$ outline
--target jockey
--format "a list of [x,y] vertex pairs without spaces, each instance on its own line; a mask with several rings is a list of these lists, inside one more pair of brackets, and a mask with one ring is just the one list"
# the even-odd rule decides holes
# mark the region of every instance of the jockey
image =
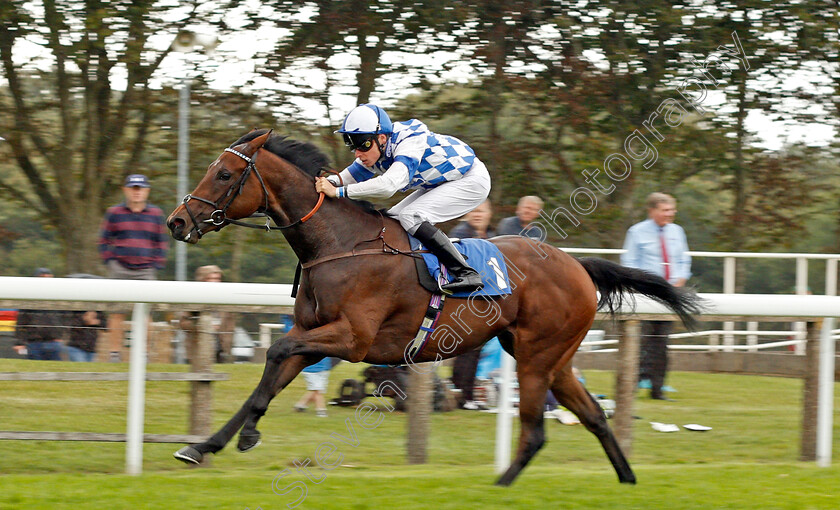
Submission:
[[441,288],[447,293],[476,291],[482,288],[481,277],[465,260],[446,235],[433,224],[460,217],[481,204],[488,196],[491,186],[488,170],[469,146],[456,138],[431,132],[426,125],[415,119],[393,124],[384,110],[373,104],[362,104],[353,109],[336,132],[342,134],[346,145],[355,153],[356,160],[339,174],[341,181],[334,175],[316,178],[316,190],[330,197],[345,197],[368,200],[389,198],[398,191],[416,190],[390,209],[387,214],[396,218],[407,231],[417,239],[445,265],[454,279]]

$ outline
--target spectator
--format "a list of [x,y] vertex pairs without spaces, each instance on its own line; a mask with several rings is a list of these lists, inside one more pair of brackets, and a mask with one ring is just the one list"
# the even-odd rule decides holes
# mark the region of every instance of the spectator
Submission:
[[[536,227],[529,227],[530,223],[537,219],[544,205],[543,200],[536,196],[522,196],[518,203],[515,216],[502,219],[497,226],[497,235],[520,235],[531,238],[540,239],[540,230]],[[558,403],[553,393],[548,389],[546,396],[546,405],[547,409],[552,410],[556,408]]]
[[482,346],[476,372],[476,378],[481,379],[489,379],[493,373],[499,370],[501,366],[503,349],[497,337],[494,337]]
[[[474,399],[474,386],[477,368],[482,350],[477,348],[461,354],[454,359],[452,379],[452,384],[462,392],[458,403],[461,408],[475,411],[479,406]],[[465,219],[449,232],[449,237],[458,238],[484,238],[493,237],[494,233],[489,227],[492,214],[490,200],[486,200],[465,215]]]
[[[232,347],[235,322],[233,312],[214,312],[212,316],[212,324],[216,339],[216,363],[228,363],[233,362]],[[181,327],[191,333],[187,343],[187,358],[191,360],[195,350],[197,338],[195,326],[200,312],[185,312],[181,319]],[[223,272],[219,266],[213,265],[204,265],[195,270],[195,280],[201,282],[222,282]]]
[[307,410],[309,402],[314,402],[316,411],[316,416],[321,417],[327,417],[326,405],[324,396],[327,389],[329,378],[329,373],[333,365],[331,357],[325,357],[319,362],[304,368],[302,372],[305,380],[307,391],[294,406],[294,409],[299,412],[303,412]]
[[466,214],[463,220],[450,231],[449,237],[454,238],[480,238],[485,239],[496,236],[494,232],[490,227],[490,223],[492,216],[492,208],[489,200],[485,200],[474,209]]
[[[663,277],[676,287],[683,287],[690,276],[691,257],[687,254],[688,248],[685,232],[683,228],[673,223],[676,212],[676,201],[672,196],[659,192],[650,194],[647,198],[647,219],[630,227],[625,238],[624,247],[626,251],[621,257],[622,264],[629,267],[639,268]],[[668,356],[667,351],[668,338],[672,325],[670,321],[642,321],[642,334],[640,354],[640,386],[645,386],[645,380],[649,381],[651,398],[659,400],[671,400],[663,396],[663,386],[667,371]]]
[[543,200],[536,196],[522,196],[519,201],[516,210],[516,216],[505,218],[500,221],[497,227],[497,235],[520,235],[532,238],[540,238],[540,232],[538,228],[529,226],[538,216],[544,205]]
[[70,321],[69,338],[65,350],[70,361],[77,362],[90,362],[94,361],[96,353],[96,345],[98,337],[100,331],[104,329],[105,321],[105,316],[101,311],[75,311],[70,313]]
[[[46,310],[33,310],[25,309],[18,312],[16,326],[17,351],[21,352],[25,345],[28,360],[48,360],[61,361],[62,342],[64,331],[62,321],[62,313],[58,311]],[[45,278],[52,278],[53,274],[50,269],[42,267],[36,270],[34,276]]]
[[[168,245],[168,237],[165,226],[165,219],[161,209],[149,203],[150,184],[146,176],[141,174],[133,174],[126,177],[123,189],[125,202],[108,209],[100,228],[99,250],[103,261],[107,267],[109,278],[135,280],[156,280],[158,270],[164,267]],[[108,327],[109,331],[110,361],[120,361],[120,352],[124,336],[123,327],[125,315],[121,313],[114,313],[110,315]]]

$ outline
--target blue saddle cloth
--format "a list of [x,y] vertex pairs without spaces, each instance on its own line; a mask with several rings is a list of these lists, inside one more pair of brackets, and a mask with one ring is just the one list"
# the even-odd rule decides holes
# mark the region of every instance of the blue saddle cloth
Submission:
[[[460,253],[464,255],[469,265],[480,273],[484,286],[481,290],[475,293],[461,292],[453,294],[452,297],[487,296],[493,296],[506,295],[511,293],[509,277],[504,258],[498,247],[488,241],[481,239],[467,238],[453,244]],[[423,259],[431,276],[438,282],[441,271],[440,264],[436,256],[430,253],[422,253]],[[426,249],[419,240],[409,235],[411,250],[421,250]],[[452,280],[451,276],[448,281]]]

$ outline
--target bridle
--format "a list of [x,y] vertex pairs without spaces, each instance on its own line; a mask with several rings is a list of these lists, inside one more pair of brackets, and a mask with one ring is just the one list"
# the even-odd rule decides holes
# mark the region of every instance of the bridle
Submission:
[[[264,181],[255,165],[256,151],[253,157],[249,157],[240,152],[230,148],[225,148],[224,152],[229,152],[241,158],[248,164],[236,182],[220,197],[215,201],[187,194],[184,198],[182,203],[193,223],[193,229],[185,236],[184,241],[189,241],[194,230],[200,239],[204,233],[199,227],[199,223],[188,204],[193,199],[215,208],[209,218],[202,221],[220,227],[227,224],[231,224],[270,231],[270,218],[266,217],[266,224],[261,226],[240,221],[226,217],[226,212],[235,198],[241,194],[245,183],[252,172],[256,175],[262,188],[264,197],[264,205],[261,210],[268,212],[268,191]],[[384,216],[379,212],[383,225],[375,238],[359,242],[357,245],[369,242],[378,241],[382,243],[382,248],[356,250],[325,256],[301,265],[299,261],[295,274],[295,280],[293,284],[292,297],[296,297],[301,271],[323,263],[343,258],[377,254],[406,255],[414,258],[418,257],[417,252],[405,252],[388,244],[385,238]],[[321,206],[324,200],[324,193],[320,191],[318,201],[311,211],[301,218],[287,225],[276,227],[280,229],[286,229],[303,223],[310,219]],[[224,206],[219,205],[227,199]]]
[[[189,240],[194,230],[200,239],[204,233],[199,226],[199,223],[188,204],[193,199],[215,208],[208,218],[200,223],[209,223],[220,228],[225,225],[231,224],[270,231],[270,217],[266,216],[266,222],[264,226],[252,224],[228,218],[226,212],[236,198],[241,194],[249,176],[253,172],[262,187],[264,199],[264,206],[258,210],[267,213],[269,205],[268,200],[269,195],[264,180],[255,166],[256,154],[251,158],[236,150],[225,147],[224,152],[229,152],[241,158],[248,164],[236,182],[228,188],[227,192],[215,201],[211,201],[207,199],[189,194],[185,196],[182,202],[189,216],[193,222],[193,228],[187,235],[184,240]],[[324,194],[320,193],[318,202],[310,212],[301,218],[287,225],[275,227],[283,230],[305,222],[312,217],[322,204],[324,200]],[[224,206],[219,205],[227,199]]]

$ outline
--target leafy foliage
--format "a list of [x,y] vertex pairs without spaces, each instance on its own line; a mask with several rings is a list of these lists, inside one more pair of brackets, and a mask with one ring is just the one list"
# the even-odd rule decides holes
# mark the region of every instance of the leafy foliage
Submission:
[[[626,227],[644,217],[643,198],[654,190],[676,195],[692,249],[840,251],[840,207],[835,148],[790,143],[774,153],[762,148],[748,120],[759,113],[779,122],[840,126],[840,43],[831,2],[811,0],[782,5],[753,0],[675,4],[663,1],[549,2],[532,0],[443,2],[270,0],[257,7],[236,0],[208,10],[197,3],[176,7],[161,3],[114,2],[78,13],[73,2],[26,2],[13,0],[0,7],[0,56],[6,81],[0,89],[0,129],[7,140],[0,147],[13,155],[0,163],[0,195],[13,206],[0,210],[4,218],[25,210],[18,222],[6,222],[2,251],[36,250],[24,237],[59,243],[66,269],[96,272],[95,231],[104,208],[118,201],[122,175],[140,170],[153,178],[152,200],[167,211],[181,200],[175,193],[177,98],[174,82],[162,65],[170,51],[159,39],[171,38],[188,23],[213,25],[223,39],[234,32],[273,30],[284,34],[274,46],[260,47],[253,58],[255,77],[239,90],[217,91],[208,85],[212,58],[195,56],[191,112],[190,181],[195,183],[222,148],[253,127],[268,127],[319,146],[339,169],[352,158],[320,118],[335,123],[345,113],[334,107],[339,98],[351,96],[356,102],[384,101],[394,119],[419,118],[437,131],[458,136],[473,146],[492,174],[495,220],[511,215],[519,196],[540,194],[550,215],[560,207],[574,212],[576,221],[559,222],[550,239],[563,245],[620,247]],[[256,281],[290,279],[295,260],[284,243],[257,232],[236,233],[229,228],[190,249],[190,264],[217,262],[238,278]],[[625,156],[633,168],[621,179],[608,179],[604,165],[615,154]],[[666,104],[686,110],[678,125],[664,125],[660,109]],[[40,45],[42,51],[29,63],[16,57],[23,43]],[[636,159],[627,148],[641,149],[641,135],[648,155]],[[222,59],[239,60],[236,51],[222,49]],[[256,89],[257,77],[273,85]],[[16,266],[8,270],[24,275],[30,270]],[[27,256],[14,256],[25,267]],[[41,229],[22,226],[37,221]]]

